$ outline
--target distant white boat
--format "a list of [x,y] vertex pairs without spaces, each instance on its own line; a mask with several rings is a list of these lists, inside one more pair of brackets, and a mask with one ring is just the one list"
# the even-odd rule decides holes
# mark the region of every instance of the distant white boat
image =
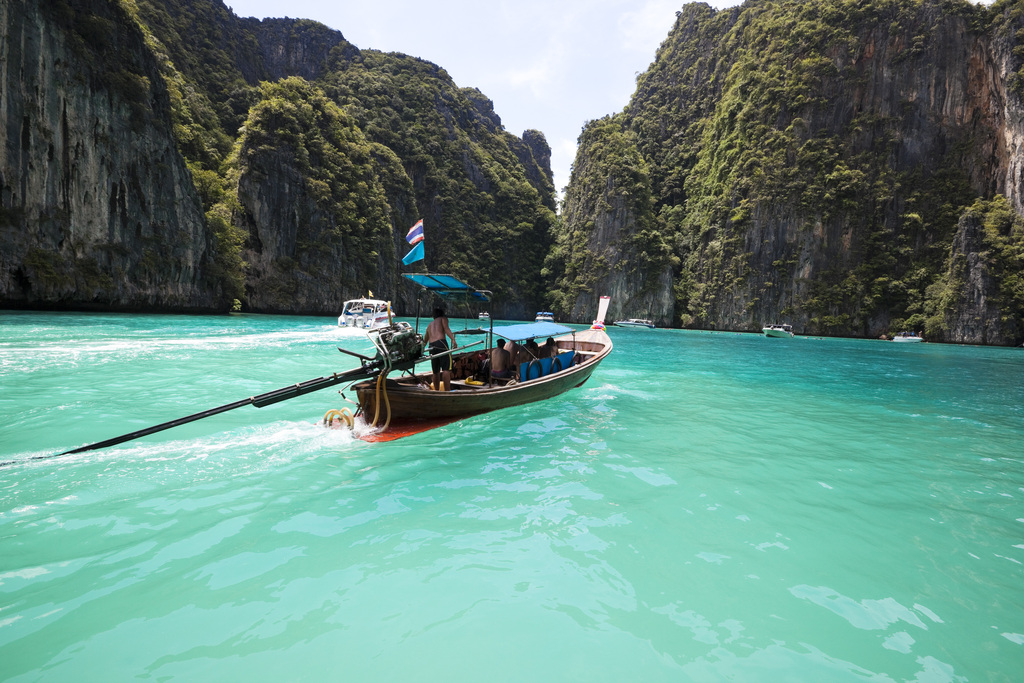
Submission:
[[390,304],[386,301],[368,298],[360,298],[351,300],[345,302],[342,312],[338,319],[338,326],[363,329],[375,329],[390,325],[389,316]]
[[792,330],[792,326],[788,324],[774,324],[763,327],[762,331],[766,337],[775,337],[790,338],[795,336]]
[[485,321],[490,320],[490,316],[488,312],[480,312],[478,315],[478,319],[481,320]]
[[615,321],[614,325],[622,327],[642,327],[651,329],[655,329],[655,325],[651,320],[645,319],[628,319]]
[[555,323],[554,314],[551,312],[543,312],[543,311],[536,314],[535,322],[548,322]]
[[922,337],[915,333],[907,332],[901,332],[901,333],[893,337],[892,341],[896,342],[911,343],[919,343],[924,341]]

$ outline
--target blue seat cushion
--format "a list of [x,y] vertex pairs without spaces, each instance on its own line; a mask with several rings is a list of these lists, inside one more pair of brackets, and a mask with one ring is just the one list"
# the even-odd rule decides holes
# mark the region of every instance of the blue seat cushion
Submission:
[[552,373],[552,366],[556,357],[558,359],[562,370],[568,369],[572,364],[575,355],[575,351],[568,351],[560,354],[554,358],[547,358],[537,359],[541,373],[537,374],[537,366],[534,366],[531,376],[530,365],[533,361],[521,363],[519,370],[520,381],[525,381],[546,376]]
[[570,350],[566,352],[561,353],[555,357],[559,360],[562,371],[572,366],[573,360],[574,360],[575,352]]

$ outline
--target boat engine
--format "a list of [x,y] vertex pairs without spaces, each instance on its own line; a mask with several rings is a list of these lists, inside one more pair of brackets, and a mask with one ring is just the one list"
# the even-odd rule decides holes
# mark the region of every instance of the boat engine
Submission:
[[390,326],[379,328],[377,332],[382,348],[386,350],[392,364],[414,361],[422,356],[423,350],[423,339],[421,335],[416,333],[410,324],[405,322],[394,322]]

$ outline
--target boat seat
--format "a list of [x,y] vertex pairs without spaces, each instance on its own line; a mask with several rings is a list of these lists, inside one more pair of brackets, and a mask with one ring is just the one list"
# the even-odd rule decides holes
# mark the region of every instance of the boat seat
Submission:
[[543,375],[531,376],[528,374],[530,365],[533,361],[526,362],[520,363],[519,371],[519,375],[520,381],[527,381],[531,379],[537,379]]
[[573,364],[575,357],[575,351],[570,350],[565,352],[560,353],[555,357],[560,360],[561,369],[564,370],[570,368]]
[[537,374],[537,366],[534,366],[533,374],[531,375],[530,365],[533,361],[521,363],[519,375],[522,381],[526,381],[543,377],[552,374],[552,366],[555,359],[558,358],[562,371],[571,367],[576,352],[572,351],[569,351],[558,354],[555,358],[548,358],[536,359],[539,364],[539,374]]

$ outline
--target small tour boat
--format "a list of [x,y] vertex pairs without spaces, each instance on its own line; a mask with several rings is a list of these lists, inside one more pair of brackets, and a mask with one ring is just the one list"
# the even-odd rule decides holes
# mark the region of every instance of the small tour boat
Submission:
[[622,327],[640,327],[652,329],[656,329],[653,321],[646,319],[638,319],[632,318],[630,319],[615,321],[614,325]]
[[480,312],[478,315],[478,319],[482,321],[488,321],[490,320],[490,316],[488,312]]
[[[469,416],[550,398],[584,383],[613,348],[602,326],[610,299],[602,296],[598,318],[591,329],[579,330],[550,322],[458,331],[464,335],[486,335],[486,352],[473,348],[484,342],[476,342],[434,356],[424,355],[423,337],[407,322],[392,321],[387,325],[367,328],[367,333],[377,352],[373,357],[339,348],[342,352],[360,359],[360,367],[311,379],[98,442],[38,458],[48,458],[105,448],[247,406],[259,408],[343,384],[355,390],[359,402],[356,415],[346,409],[328,411],[322,421],[327,425],[346,424],[352,428],[357,417],[374,429],[356,435],[365,441],[387,441],[425,431]],[[553,337],[556,355],[541,358],[539,354],[520,365],[517,379],[491,378],[480,361],[487,356],[495,336],[514,341]],[[453,276],[416,273],[403,275],[445,300],[462,299],[489,302],[490,292],[473,289]],[[449,355],[453,359],[450,391],[434,391],[431,372],[414,373],[416,364]],[[364,298],[360,302],[385,303]],[[395,380],[387,377],[392,373],[400,373]]]
[[892,341],[906,343],[919,343],[924,341],[922,337],[918,334],[904,331],[893,337]]
[[546,312],[542,311],[537,313],[535,318],[535,322],[548,322],[555,323],[554,314],[551,312]]
[[390,320],[389,302],[371,298],[360,298],[347,301],[344,304],[342,312],[338,319],[338,326],[342,327],[366,329],[374,329],[389,326]]
[[766,337],[776,337],[789,338],[795,336],[792,330],[792,326],[788,324],[774,324],[763,327],[762,331]]
[[[374,363],[382,359],[396,359],[375,376],[352,384],[358,403],[356,415],[369,426],[382,428],[359,436],[367,441],[386,441],[417,433],[470,416],[551,398],[583,384],[612,350],[612,342],[603,329],[603,321],[610,299],[602,296],[598,318],[590,329],[579,330],[552,322],[536,322],[454,332],[458,336],[484,336],[483,340],[466,344],[437,356],[452,355],[450,391],[433,389],[431,371],[415,373],[414,365],[431,357],[420,355],[423,338],[406,323],[396,323],[391,327],[368,332],[378,352]],[[491,377],[486,361],[497,337],[520,345],[520,353],[526,353],[528,360],[519,364],[515,378]],[[402,274],[435,294],[448,301],[465,292],[466,285],[452,276],[427,274]],[[527,340],[550,338],[555,342],[555,354],[547,357],[529,356]],[[386,376],[393,370],[399,375],[393,378]]]

